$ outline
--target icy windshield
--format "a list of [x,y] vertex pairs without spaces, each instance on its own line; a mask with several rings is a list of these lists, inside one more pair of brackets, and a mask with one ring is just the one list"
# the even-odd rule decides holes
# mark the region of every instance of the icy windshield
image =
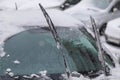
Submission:
[[[88,0],[88,5],[89,4],[101,9],[103,9],[107,8],[112,1],[113,0]],[[87,0],[86,0],[86,1],[87,1]]]
[[[4,50],[6,53],[6,55],[5,56],[0,58],[0,75],[2,75],[11,72],[15,74],[13,75],[29,75],[33,73],[38,74],[42,71],[47,71],[47,74],[53,75],[56,74],[61,74],[65,72],[65,66],[64,68],[63,58],[59,52],[59,51],[56,46],[56,43],[51,33],[48,28],[41,28],[39,29],[34,29],[22,32],[18,34],[11,37],[5,41]],[[96,49],[90,41],[91,39],[84,34],[78,29],[72,28],[57,28],[57,31],[61,39],[63,46],[63,52],[64,52],[71,71],[75,71],[83,73],[87,73],[93,71],[94,72],[101,70],[101,66],[97,56],[97,51]]]

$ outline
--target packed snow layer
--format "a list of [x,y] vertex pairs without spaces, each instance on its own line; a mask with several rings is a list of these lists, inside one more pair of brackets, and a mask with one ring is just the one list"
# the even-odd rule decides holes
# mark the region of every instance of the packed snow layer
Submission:
[[32,9],[40,9],[40,8],[38,4],[41,3],[39,4],[43,5],[44,8],[53,8],[58,7],[63,4],[64,0],[45,0],[47,1],[43,0],[32,0],[34,1],[29,1],[29,2],[19,7],[19,10]]
[[[25,11],[2,11],[1,10],[0,15],[1,13],[0,18],[1,16],[0,21],[1,23],[0,24],[4,24],[5,25],[7,24],[17,26],[48,26],[48,25],[42,12],[40,11],[42,10],[29,10]],[[50,9],[49,11],[48,9],[48,14],[49,14],[55,26],[66,26],[64,27],[68,26],[75,27],[84,25],[81,23],[81,22],[75,19],[69,15],[65,14],[62,12],[58,10]]]
[[16,10],[16,5],[18,9],[40,9],[38,4],[40,3],[46,8],[56,7],[61,5],[65,0],[4,0],[6,1],[1,1],[0,5],[0,9],[5,10]]

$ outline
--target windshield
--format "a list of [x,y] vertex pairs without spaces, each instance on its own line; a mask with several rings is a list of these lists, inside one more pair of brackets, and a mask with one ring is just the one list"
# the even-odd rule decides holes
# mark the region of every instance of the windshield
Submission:
[[[34,73],[35,74],[39,74],[39,72],[43,71],[47,71],[47,74],[61,74],[65,72],[65,69],[62,56],[56,46],[56,43],[51,33],[48,28],[41,28],[39,29],[34,29],[22,32],[6,40],[4,47],[4,52],[5,50],[6,54],[5,56],[0,58],[0,75],[4,75],[5,74],[9,71],[13,73],[15,74],[13,75],[29,75]],[[95,72],[100,70],[101,68],[101,66],[97,56],[97,51],[90,41],[87,39],[89,38],[78,29],[72,28],[57,28],[57,31],[60,37],[63,44],[63,52],[64,52],[71,71],[77,71],[83,73],[87,73],[92,71]]]
[[107,8],[112,1],[113,0],[88,0],[91,2],[89,3],[96,7],[102,9],[103,9]]
[[86,32],[88,31],[83,27],[83,28],[78,29],[83,33],[86,34],[84,35],[88,37],[86,37],[89,41],[94,47],[96,49],[97,49],[96,42],[95,40],[90,33]]

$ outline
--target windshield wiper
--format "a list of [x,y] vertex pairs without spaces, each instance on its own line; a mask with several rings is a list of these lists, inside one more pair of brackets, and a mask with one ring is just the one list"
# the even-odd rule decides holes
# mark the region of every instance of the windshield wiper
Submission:
[[100,63],[101,61],[102,68],[104,72],[105,77],[106,76],[109,75],[109,72],[107,67],[105,63],[105,58],[104,53],[100,40],[100,35],[97,29],[97,28],[94,18],[90,16],[90,18],[93,29],[95,36],[97,46],[98,50],[98,56]]
[[63,58],[65,67],[66,69],[67,79],[70,80],[71,80],[70,77],[71,79],[71,75],[69,67],[64,53],[63,52],[62,44],[59,37],[54,25],[51,19],[46,11],[42,6],[43,5],[39,4],[41,11],[42,9],[43,15],[44,15],[47,22],[49,26],[51,32],[57,44],[58,51],[59,49],[60,51],[60,52]]

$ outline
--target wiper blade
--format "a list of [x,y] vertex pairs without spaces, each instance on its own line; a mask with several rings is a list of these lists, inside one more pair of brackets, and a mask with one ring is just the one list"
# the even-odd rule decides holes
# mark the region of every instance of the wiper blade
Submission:
[[93,29],[95,36],[97,46],[98,50],[99,55],[98,53],[99,60],[101,63],[105,76],[109,75],[108,74],[107,67],[105,63],[105,58],[104,53],[100,40],[100,35],[98,30],[97,29],[97,28],[94,18],[90,16],[90,18]]
[[46,11],[42,6],[40,3],[39,5],[43,13],[43,15],[44,15],[47,22],[50,28],[50,30],[57,44],[57,47],[60,51],[64,60],[64,64],[66,69],[66,72],[68,80],[72,80],[70,79],[71,77],[71,75],[69,67],[64,53],[63,52],[62,44],[59,37],[54,25],[51,19]]

